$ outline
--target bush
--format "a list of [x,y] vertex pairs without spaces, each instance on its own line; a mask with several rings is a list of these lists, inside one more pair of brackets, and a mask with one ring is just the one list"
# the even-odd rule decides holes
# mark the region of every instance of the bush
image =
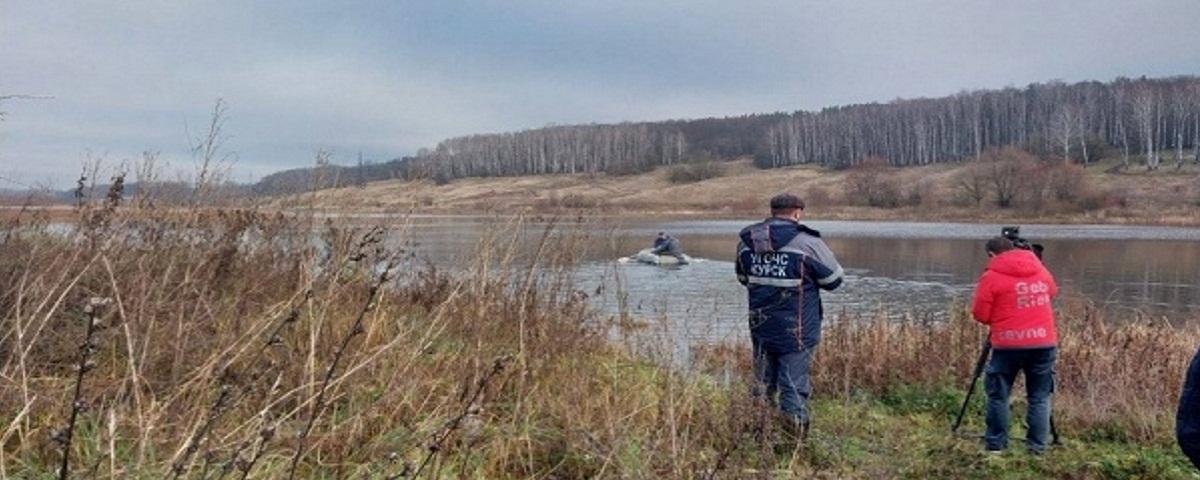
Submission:
[[906,206],[929,206],[935,203],[933,186],[929,180],[923,180],[915,183],[908,189],[904,202]]
[[847,176],[847,188],[848,200],[852,203],[864,204],[871,207],[894,208],[899,206],[902,198],[898,182],[893,178],[889,176],[885,160],[874,158],[867,158],[861,164],[853,168]]
[[713,161],[705,161],[705,162],[674,165],[668,169],[667,176],[668,181],[675,184],[680,184],[693,183],[719,177],[724,174],[724,167],[720,163]]
[[1006,147],[1001,149],[993,149],[984,152],[980,160],[984,177],[993,196],[995,205],[1000,208],[1011,208],[1019,197],[1029,200],[1035,196],[1030,194],[1033,190],[1037,190],[1038,201],[1040,201],[1040,186],[1031,185],[1030,181],[1033,171],[1037,168],[1036,158],[1028,152],[1016,147]]
[[440,186],[449,184],[452,180],[451,176],[446,172],[442,171],[438,171],[432,176],[432,180],[434,184]]
[[1130,192],[1125,188],[1109,189],[1104,195],[1105,199],[1105,205],[1109,207],[1126,208],[1130,206]]
[[1086,171],[1082,166],[1075,164],[1061,164],[1048,170],[1049,189],[1056,200],[1067,202],[1074,202],[1079,199],[1088,191],[1089,183]]
[[764,199],[753,196],[746,196],[735,199],[728,203],[728,207],[732,210],[738,212],[751,212],[764,211],[767,209],[768,205]]
[[1026,161],[1020,167],[1020,181],[1014,186],[1021,208],[1037,211],[1047,208],[1064,208],[1077,207],[1085,210],[1094,209],[1089,207],[1106,204],[1102,194],[1097,195],[1092,189],[1086,170],[1081,165],[1065,163],[1061,158],[1055,158],[1048,161]]
[[545,205],[552,208],[583,209],[595,208],[601,205],[601,200],[576,193],[561,195],[554,193],[545,200]]
[[768,169],[776,167],[774,158],[767,152],[756,152],[753,156],[753,165],[761,169]]
[[802,196],[808,206],[828,206],[834,204],[832,195],[825,187],[816,186],[804,190]]
[[989,184],[986,166],[981,163],[976,162],[965,167],[954,176],[953,183],[954,187],[959,199],[962,203],[969,204],[977,207],[982,205],[983,201],[990,195]]

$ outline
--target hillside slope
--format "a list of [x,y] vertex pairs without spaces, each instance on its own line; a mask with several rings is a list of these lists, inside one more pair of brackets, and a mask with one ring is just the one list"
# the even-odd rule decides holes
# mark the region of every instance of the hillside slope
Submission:
[[1096,204],[1086,206],[1049,202],[1036,208],[1025,206],[999,210],[985,200],[979,207],[963,199],[956,180],[966,166],[960,164],[878,169],[877,176],[898,186],[899,204],[893,208],[870,207],[856,196],[855,170],[833,170],[810,166],[758,170],[747,159],[723,165],[724,171],[720,177],[679,185],[668,180],[669,171],[661,169],[638,175],[573,174],[459,179],[439,186],[430,181],[374,181],[364,186],[324,190],[275,200],[275,206],[307,207],[330,211],[442,213],[446,214],[586,212],[617,215],[630,213],[678,215],[739,216],[762,213],[768,197],[783,191],[797,192],[810,204],[809,215],[815,218],[937,220],[999,220],[1200,225],[1200,167],[1190,166],[1178,171],[1107,173],[1108,163],[1096,164],[1083,170],[1083,188],[1098,199]]

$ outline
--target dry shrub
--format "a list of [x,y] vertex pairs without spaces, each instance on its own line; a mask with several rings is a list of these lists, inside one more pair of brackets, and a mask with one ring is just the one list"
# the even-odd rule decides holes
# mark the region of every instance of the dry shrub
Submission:
[[[579,259],[578,238],[549,226],[532,231],[517,221],[494,228],[448,272],[414,264],[400,229],[351,227],[310,217],[227,210],[153,210],[102,204],[80,208],[76,229],[65,233],[33,218],[5,224],[0,242],[0,375],[0,403],[6,435],[0,465],[17,478],[50,476],[64,449],[56,443],[70,413],[79,414],[78,436],[69,447],[72,471],[99,477],[150,478],[250,477],[284,479],[294,458],[298,477],[418,477],[521,478],[534,476],[695,478],[720,469],[764,468],[754,455],[733,452],[768,435],[769,409],[746,399],[744,346],[716,350],[706,368],[725,370],[725,385],[635,358],[609,342],[609,320],[593,312],[586,293],[575,289],[571,269]],[[1067,429],[1115,427],[1135,438],[1163,439],[1183,367],[1200,337],[1194,329],[1139,323],[1111,324],[1086,307],[1062,312],[1058,411]],[[951,322],[845,319],[829,323],[815,369],[818,391],[886,393],[903,385],[958,385],[968,377],[982,330],[960,316]],[[74,370],[89,317],[97,324],[84,377]],[[80,404],[72,405],[74,386],[80,386]],[[397,280],[381,275],[390,262]]]
[[1035,183],[1031,184],[1030,180],[1035,180],[1032,174],[1037,168],[1037,159],[1031,153],[1016,147],[1006,147],[998,149],[991,149],[982,153],[979,160],[988,189],[992,194],[995,206],[1001,208],[1008,208],[1013,207],[1017,200],[1023,198],[1028,199],[1032,197],[1030,191],[1037,191],[1039,200],[1042,186]]
[[919,180],[911,185],[908,189],[904,199],[904,205],[916,207],[932,207],[937,203],[937,199],[934,193],[935,191],[932,181],[927,180]]
[[952,180],[953,187],[960,203],[977,207],[982,206],[984,200],[990,196],[990,184],[988,174],[988,166],[980,162],[972,162],[957,172]]
[[744,196],[730,201],[729,206],[734,212],[753,212],[757,213],[767,210],[767,202],[762,198],[754,196]]
[[1096,195],[1083,166],[1063,163],[1061,159],[1048,162],[1027,163],[1022,175],[1025,179],[1019,186],[1018,200],[1024,209],[1035,212],[1050,209],[1057,211],[1077,209],[1088,210],[1087,206],[1096,200],[1087,198]]
[[830,206],[834,204],[833,196],[827,188],[820,186],[806,187],[802,192],[802,197],[806,203],[807,206],[814,206],[821,207]]
[[1091,189],[1086,192],[1079,198],[1075,202],[1077,206],[1085,211],[1091,211],[1112,208],[1127,208],[1129,205],[1129,196],[1127,190],[1119,188],[1110,188],[1106,189]]
[[443,170],[439,170],[433,174],[431,178],[433,183],[438,186],[442,186],[447,185],[452,182],[454,178],[453,178],[449,172]]
[[[250,477],[287,478],[294,458],[296,477],[440,477],[459,470],[478,478],[529,477],[551,472],[568,477],[645,474],[684,477],[712,466],[711,456],[691,457],[682,452],[713,451],[739,442],[738,426],[720,419],[738,418],[719,394],[693,379],[624,355],[607,342],[607,322],[593,313],[585,293],[574,289],[570,269],[579,259],[574,237],[550,227],[531,233],[519,225],[497,227],[449,273],[414,265],[399,229],[350,227],[314,219],[249,211],[128,209],[87,205],[78,212],[81,227],[66,234],[23,217],[20,233],[0,237],[0,351],[4,352],[0,401],[6,436],[0,464],[18,478],[53,475],[63,449],[49,438],[61,438],[69,412],[80,418],[69,447],[70,471],[101,477],[150,478]],[[111,299],[98,313],[85,377],[68,367],[77,360],[90,298]],[[605,458],[634,444],[644,451],[621,465],[606,465]],[[397,284],[382,274],[386,263],[396,264]],[[82,401],[71,406],[76,384]]]
[[1075,202],[1088,193],[1091,187],[1086,170],[1078,164],[1065,164],[1059,163],[1048,169],[1047,175],[1049,193],[1059,202]]
[[892,176],[886,160],[878,157],[868,157],[852,169],[846,178],[848,200],[852,203],[884,208],[894,208],[900,206],[902,198],[899,182]]
[[[1057,314],[1059,337],[1054,414],[1070,437],[1100,437],[1121,441],[1156,443],[1172,441],[1174,414],[1185,372],[1200,340],[1200,329],[1193,325],[1180,326],[1144,319],[1106,319],[1101,312],[1084,301],[1072,300]],[[955,307],[950,321],[911,317],[900,321],[885,316],[844,315],[827,320],[813,366],[814,390],[822,395],[834,395],[850,400],[864,396],[887,398],[913,391],[938,392],[949,390],[963,393],[986,336],[986,329],[971,320],[965,307]],[[712,376],[729,378],[732,372],[741,377],[749,377],[751,355],[746,344],[711,346],[696,350],[696,366]],[[963,397],[958,397],[940,413],[951,419]],[[1023,397],[1015,388],[1013,398],[1019,402]]]
[[[1083,302],[1071,302],[1057,315],[1060,340],[1056,379],[1055,412],[1073,431],[1125,432],[1126,440],[1164,441],[1172,430],[1173,413],[1182,384],[1182,376],[1200,340],[1200,332],[1194,327],[1178,327],[1163,323],[1105,319],[1101,312]],[[913,320],[898,322],[881,318],[843,318],[826,326],[814,371],[818,388],[849,396],[861,391],[884,395],[894,389],[916,385],[929,387],[966,385],[986,331],[971,320],[965,308],[957,308],[955,318],[947,322]]]
[[667,180],[672,183],[677,184],[681,184],[694,183],[714,178],[720,177],[724,175],[724,166],[718,162],[709,160],[700,162],[679,164],[671,166],[667,170]]
[[577,193],[570,193],[563,195],[557,192],[553,192],[546,198],[538,203],[544,208],[555,209],[592,209],[602,207],[605,202],[601,199]]

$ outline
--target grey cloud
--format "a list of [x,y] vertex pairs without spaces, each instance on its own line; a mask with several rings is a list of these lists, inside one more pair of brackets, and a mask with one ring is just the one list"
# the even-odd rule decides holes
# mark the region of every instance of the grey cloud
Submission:
[[444,1],[266,2],[137,0],[125,2],[6,2],[0,21],[0,92],[50,94],[54,100],[5,103],[9,116],[0,126],[0,174],[35,181],[69,182],[86,152],[100,152],[112,158],[132,158],[145,149],[158,149],[179,169],[191,164],[183,125],[197,130],[216,97],[229,101],[229,147],[238,152],[237,178],[253,178],[277,169],[305,166],[317,148],[333,149],[345,163],[358,151],[379,160],[410,153],[450,136],[557,124],[661,119],[815,108],[829,105],[950,94],[963,89],[1001,87],[1051,79],[1076,80],[1200,73],[1200,52],[1187,42],[1194,0],[1113,1],[922,1],[792,2],[694,0],[575,2],[550,1]]

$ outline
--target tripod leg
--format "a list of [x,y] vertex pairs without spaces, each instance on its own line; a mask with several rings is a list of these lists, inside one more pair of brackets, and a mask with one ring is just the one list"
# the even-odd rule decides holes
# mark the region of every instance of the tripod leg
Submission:
[[952,428],[952,433],[956,433],[963,420],[970,401],[974,392],[976,383],[982,374],[984,370],[991,351],[990,341],[985,338],[981,353],[976,363],[972,378],[967,390],[967,394]]

